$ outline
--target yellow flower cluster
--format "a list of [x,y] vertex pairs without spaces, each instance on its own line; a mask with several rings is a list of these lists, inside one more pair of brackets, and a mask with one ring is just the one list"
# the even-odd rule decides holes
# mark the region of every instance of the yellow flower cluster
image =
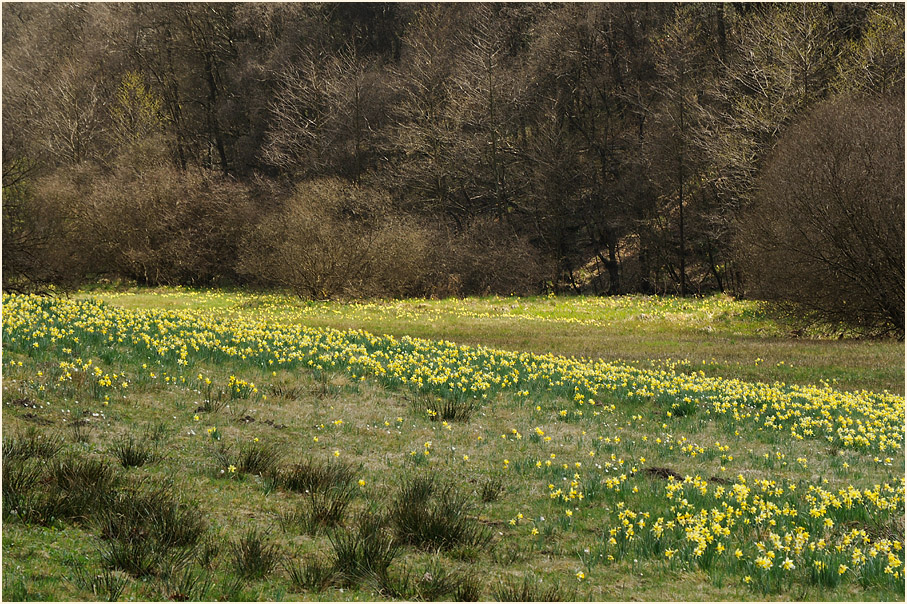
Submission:
[[[164,360],[187,366],[190,354],[194,359],[215,360],[241,359],[263,368],[304,366],[319,370],[346,370],[354,379],[367,376],[456,399],[486,399],[500,392],[561,396],[574,401],[573,419],[583,417],[583,408],[591,408],[593,417],[615,409],[614,401],[688,400],[715,421],[725,420],[757,430],[789,433],[792,439],[820,439],[841,447],[882,452],[902,450],[904,443],[904,398],[886,393],[838,392],[829,387],[770,385],[707,377],[702,373],[679,374],[665,370],[648,370],[619,364],[555,356],[511,352],[408,337],[376,336],[360,330],[343,331],[311,328],[187,310],[131,310],[109,306],[92,300],[51,300],[30,296],[4,295],[4,344],[23,347],[50,345],[58,341],[73,346],[121,343],[142,347]],[[229,387],[235,397],[258,392],[254,385],[234,378]],[[687,455],[701,454],[701,447],[687,446]]]
[[851,519],[878,518],[884,512],[894,519],[904,514],[905,479],[901,478],[898,485],[882,484],[862,491],[850,486],[833,493],[812,484],[800,493],[793,482],[786,485],[767,479],[748,481],[740,475],[732,485],[713,484],[699,476],[687,476],[681,481],[669,476],[665,488],[665,496],[675,517],[667,521],[660,516],[646,532],[640,531],[645,525],[635,519],[639,515],[628,508],[617,513],[618,526],[610,529],[608,544],[620,547],[620,540],[641,539],[661,549],[669,561],[676,555],[696,563],[705,556],[719,556],[732,550],[735,563],[753,565],[755,572],[788,571],[803,568],[820,572],[827,568],[838,568],[839,574],[850,571],[862,577],[877,573],[898,581],[904,577],[905,568],[902,542],[890,538],[870,535],[865,529],[852,529],[842,533],[836,526]]
[[[605,531],[606,545],[617,549],[608,558],[621,560],[644,551],[668,563],[707,566],[720,559],[739,566],[752,582],[769,573],[826,573],[900,580],[904,575],[903,544],[887,532],[851,528],[855,521],[869,527],[874,519],[904,516],[904,479],[876,484],[870,488],[838,487],[740,475],[735,481],[707,479],[698,475],[666,480],[663,491],[645,494],[663,507],[627,507],[626,501],[645,486],[640,478],[646,459],[675,450],[691,465],[706,460],[735,461],[728,444],[696,443],[667,431],[640,437],[650,450],[612,453],[636,443],[632,430],[600,436],[589,451],[585,429],[612,421],[617,404],[659,409],[659,424],[695,411],[700,422],[729,435],[749,431],[774,444],[807,439],[850,451],[848,455],[884,458],[887,465],[904,446],[904,398],[887,393],[841,392],[828,387],[752,383],[662,369],[647,369],[616,363],[501,350],[407,337],[378,336],[359,330],[337,331],[269,320],[267,313],[249,315],[182,310],[130,310],[94,301],[3,295],[3,347],[45,362],[55,347],[70,357],[51,370],[47,379],[64,386],[82,380],[99,399],[161,374],[162,381],[187,384],[180,372],[197,363],[229,363],[239,373],[244,366],[274,376],[275,370],[310,369],[316,372],[345,372],[355,380],[368,379],[429,394],[432,400],[478,401],[515,396],[533,412],[533,423],[546,413],[557,428],[505,424],[492,440],[513,451],[495,458],[496,470],[519,474],[537,472],[545,505],[569,506],[562,519],[579,524],[587,515],[577,512],[597,496],[617,502],[616,525]],[[446,455],[446,439],[458,434],[435,407],[424,411],[441,425],[432,441],[420,438],[409,455],[429,464]],[[144,356],[141,377],[107,369],[88,356],[118,346]],[[569,429],[582,445],[581,460],[564,453],[526,454],[527,447],[546,445]],[[800,470],[816,465],[805,458],[779,450],[765,454],[765,463]],[[258,385],[233,374],[223,393],[232,398],[260,396]],[[481,456],[472,450],[455,454],[458,463],[481,464]],[[200,375],[190,386],[209,393],[213,381]],[[220,436],[215,427],[207,429],[212,439]],[[340,418],[330,425],[347,430]],[[643,414],[631,418],[642,425]],[[522,514],[510,522],[518,527]]]

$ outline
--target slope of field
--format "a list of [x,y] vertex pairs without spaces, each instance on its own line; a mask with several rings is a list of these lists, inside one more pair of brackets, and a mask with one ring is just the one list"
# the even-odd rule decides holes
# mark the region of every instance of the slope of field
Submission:
[[[776,328],[753,308],[727,300],[482,300],[333,305],[284,304],[278,297],[172,291],[161,294],[106,294],[107,301],[3,296],[4,599],[403,599],[750,600],[767,599],[902,600],[904,587],[904,400],[902,395],[811,384],[737,380],[728,341]],[[633,328],[643,333],[637,353],[679,331],[725,353],[700,368],[690,361],[618,362],[616,351],[582,357],[530,352],[558,341],[554,333],[626,333]],[[449,335],[457,324],[490,347],[415,337],[432,326]],[[903,374],[903,357],[877,374],[842,368],[849,381]],[[377,332],[325,328],[332,318],[336,325],[369,321],[388,327]],[[527,344],[505,349],[497,339],[523,331]],[[804,377],[823,373],[824,365],[806,363]],[[792,355],[775,364],[796,368],[804,363]],[[587,334],[589,347],[610,342]],[[387,335],[408,325],[413,335]]]
[[273,321],[343,329],[364,329],[373,333],[451,340],[461,344],[494,346],[502,349],[594,358],[635,364],[645,368],[669,368],[678,372],[702,371],[709,375],[754,381],[814,384],[826,382],[838,389],[904,392],[904,343],[890,340],[829,339],[811,331],[793,338],[790,329],[768,318],[759,302],[733,300],[724,296],[693,299],[651,296],[591,297],[494,297],[436,300],[419,299],[341,303],[304,301],[288,296],[161,288],[112,292],[96,291],[89,294],[125,308],[184,308],[254,317]]

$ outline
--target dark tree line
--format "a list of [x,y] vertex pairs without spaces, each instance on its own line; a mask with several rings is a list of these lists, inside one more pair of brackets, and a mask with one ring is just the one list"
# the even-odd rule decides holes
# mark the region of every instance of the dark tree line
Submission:
[[[720,290],[796,303],[817,317],[853,324],[841,310],[845,298],[869,330],[904,329],[903,140],[840,140],[882,123],[904,126],[904,6],[879,3],[777,4],[158,4],[5,3],[3,9],[3,288],[69,284],[110,275],[144,283],[241,284],[287,287],[307,296],[449,294],[553,291],[674,293],[685,295]],[[841,181],[828,186],[820,169],[832,156]],[[810,265],[803,244],[821,256]],[[810,192],[791,199],[797,185]]]

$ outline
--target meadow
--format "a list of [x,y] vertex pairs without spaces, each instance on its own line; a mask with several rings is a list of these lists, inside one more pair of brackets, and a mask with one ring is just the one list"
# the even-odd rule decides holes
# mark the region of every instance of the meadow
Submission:
[[357,302],[305,302],[276,295],[165,289],[121,291],[90,290],[68,299],[3,295],[3,597],[7,600],[629,600],[904,600],[904,343],[831,339],[812,332],[793,334],[756,304],[724,298],[490,298]]

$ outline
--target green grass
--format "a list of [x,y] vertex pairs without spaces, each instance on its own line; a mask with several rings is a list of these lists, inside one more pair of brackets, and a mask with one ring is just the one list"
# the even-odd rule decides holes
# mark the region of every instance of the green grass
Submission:
[[[847,530],[864,530],[871,540],[903,540],[903,435],[884,453],[862,446],[791,436],[787,420],[735,419],[671,394],[602,396],[598,407],[580,406],[568,388],[534,389],[526,396],[509,387],[495,388],[468,413],[441,415],[460,398],[367,376],[336,359],[314,369],[303,363],[266,365],[249,353],[225,354],[187,347],[186,362],[131,341],[124,330],[110,340],[70,319],[59,322],[60,333],[31,337],[37,325],[12,325],[8,306],[4,313],[3,395],[4,461],[39,473],[34,483],[49,493],[42,509],[62,509],[52,469],[64,460],[81,460],[79,476],[108,467],[116,474],[84,516],[3,514],[3,599],[104,600],[112,593],[124,600],[243,600],[530,599],[611,600],[903,600],[903,583],[867,566],[861,574],[848,571],[833,588],[813,582],[801,558],[789,576],[779,571],[781,552],[772,575],[738,565],[732,551],[741,546],[750,565],[770,527],[734,526],[725,552],[697,558],[680,531],[656,540],[650,531],[659,516],[670,520],[679,501],[666,498],[669,473],[703,479],[708,498],[688,483],[681,495],[699,510],[719,506],[715,488],[731,489],[740,474],[763,500],[798,508],[813,537],[839,543]],[[206,317],[276,328],[280,323],[369,327],[377,333],[422,335],[520,350],[582,354],[570,346],[598,348],[600,357],[634,359],[612,348],[623,337],[640,365],[735,378],[736,343],[747,339],[758,352],[746,369],[756,380],[807,383],[838,370],[839,384],[879,384],[896,393],[894,375],[903,376],[903,345],[889,342],[794,340],[750,305],[717,298],[698,301],[622,299],[495,299],[396,302],[371,305],[314,303],[233,293],[170,291],[106,295],[110,303],[133,308],[197,309]],[[147,530],[157,545],[146,577],[110,566],[110,546],[103,529],[116,509],[131,509],[135,531]],[[829,511],[832,529],[809,517],[808,487],[873,489],[875,484],[893,486],[892,510],[863,504]],[[627,510],[651,515],[633,543],[608,545]],[[657,342],[676,347],[676,339],[692,344],[676,348],[690,364],[650,360]],[[123,444],[141,443],[156,453],[139,464],[122,462]],[[889,378],[870,373],[870,347],[884,347]],[[723,355],[702,369],[695,342],[706,342]],[[180,523],[186,538],[169,545],[159,534],[165,523]],[[852,346],[852,367],[836,365],[834,346]],[[801,352],[809,345],[826,351],[828,371]],[[755,482],[764,479],[783,487],[783,494],[763,494]],[[437,477],[430,494],[412,495],[425,476]],[[181,522],[183,510],[196,510],[204,526]],[[12,485],[27,503],[39,487]],[[115,378],[112,386],[99,386],[94,367]],[[519,313],[492,312],[511,300]],[[454,505],[461,515],[443,514],[446,505]],[[437,518],[439,512],[457,525],[449,527]],[[582,492],[583,499],[552,495]],[[786,365],[768,368],[770,357]]]
[[341,329],[364,329],[373,333],[451,340],[462,344],[491,346],[506,349],[629,362],[644,368],[670,368],[676,371],[702,371],[707,375],[754,381],[814,384],[826,382],[839,389],[883,391],[904,394],[904,343],[892,340],[836,339],[813,329],[795,337],[797,330],[774,319],[759,302],[734,300],[725,296],[686,299],[653,296],[589,297],[495,297],[349,302],[313,302],[287,296],[173,288],[83,292],[127,308],[184,308],[216,313],[262,316],[278,321]]

